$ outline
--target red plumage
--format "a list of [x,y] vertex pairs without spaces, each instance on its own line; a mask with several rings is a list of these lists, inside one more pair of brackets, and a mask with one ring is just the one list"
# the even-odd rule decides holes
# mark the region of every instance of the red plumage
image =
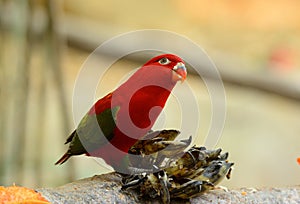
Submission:
[[[151,129],[165,104],[171,92],[177,81],[186,79],[186,69],[182,59],[172,54],[165,54],[153,58],[146,63],[140,68],[125,82],[114,91],[97,101],[82,120],[76,129],[66,141],[71,144],[67,153],[55,164],[63,164],[70,156],[74,155],[85,154],[102,158],[116,169],[118,167],[130,148],[136,141],[142,137]],[[101,131],[96,130],[100,127]]]

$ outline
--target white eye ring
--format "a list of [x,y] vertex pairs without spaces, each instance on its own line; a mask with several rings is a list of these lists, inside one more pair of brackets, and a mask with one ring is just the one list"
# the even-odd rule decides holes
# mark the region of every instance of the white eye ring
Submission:
[[168,58],[165,57],[161,59],[158,61],[161,65],[166,65],[170,63],[171,62]]

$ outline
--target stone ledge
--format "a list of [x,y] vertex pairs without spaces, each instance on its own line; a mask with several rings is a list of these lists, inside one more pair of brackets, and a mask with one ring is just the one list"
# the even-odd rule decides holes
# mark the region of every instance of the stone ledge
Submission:
[[[135,192],[131,191],[129,192],[121,191],[121,177],[115,173],[109,173],[79,180],[56,188],[44,188],[36,189],[45,198],[53,204],[59,204],[63,203],[67,204],[90,203],[128,203],[132,204],[143,203],[161,203],[160,199],[154,200],[145,200],[145,198],[140,198]],[[300,203],[300,186],[292,186],[294,187],[278,188],[264,188],[258,189],[248,188],[234,189],[226,191],[222,190],[214,190],[197,197],[190,199],[190,203],[198,203],[203,204],[214,203],[225,204],[229,203],[234,204],[249,203],[253,204],[270,203]],[[172,200],[172,203],[188,203],[188,200]]]

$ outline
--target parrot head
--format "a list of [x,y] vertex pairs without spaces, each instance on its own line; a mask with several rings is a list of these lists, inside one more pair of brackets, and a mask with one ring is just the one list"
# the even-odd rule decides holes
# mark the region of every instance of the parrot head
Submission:
[[186,69],[184,61],[179,57],[175,55],[171,54],[164,54],[153,58],[144,64],[144,66],[150,66],[148,65],[162,67],[168,69],[172,71],[172,81],[175,82],[179,81],[183,82],[186,78],[187,74],[187,69]]

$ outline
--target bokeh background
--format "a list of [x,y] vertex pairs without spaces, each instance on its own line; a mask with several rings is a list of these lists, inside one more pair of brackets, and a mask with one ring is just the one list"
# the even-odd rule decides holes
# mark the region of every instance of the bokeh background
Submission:
[[[153,1],[143,2],[135,0],[124,1],[94,0],[85,1],[78,0],[0,0],[0,164],[0,185],[10,185],[14,183],[30,187],[43,187],[58,186],[70,181],[110,171],[108,167],[101,165],[93,159],[80,156],[73,158],[62,166],[53,166],[55,162],[67,148],[63,144],[67,136],[77,125],[73,118],[74,111],[84,115],[88,107],[83,106],[75,110],[72,109],[72,95],[77,76],[84,62],[93,50],[103,42],[119,34],[140,29],[157,29],[168,30],[187,37],[202,47],[216,64],[223,80],[227,98],[226,109],[227,113],[222,137],[216,146],[230,153],[230,158],[235,164],[231,180],[222,182],[224,186],[233,187],[286,186],[300,184],[300,167],[295,160],[300,154],[300,2],[296,0],[254,0],[250,1],[242,0],[211,1],[197,0],[184,1],[180,0]],[[197,100],[201,117],[200,129],[195,137],[195,143],[201,146],[210,127],[211,103],[207,89],[199,76],[190,72],[186,82],[191,88]],[[142,64],[144,59],[139,56],[120,60],[111,67],[97,89],[96,97],[100,97],[111,90],[130,72]],[[174,97],[168,102],[165,113],[166,128],[180,128],[180,116],[178,106]],[[101,61],[113,57],[105,53],[96,62],[101,70]]]

